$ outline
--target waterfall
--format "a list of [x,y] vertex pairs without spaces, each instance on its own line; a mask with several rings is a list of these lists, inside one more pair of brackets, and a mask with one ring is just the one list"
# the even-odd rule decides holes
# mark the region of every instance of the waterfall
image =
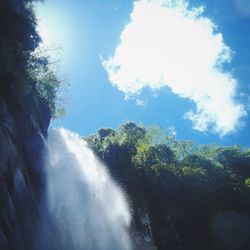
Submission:
[[55,249],[66,250],[82,250],[131,250],[131,244],[128,231],[130,223],[130,210],[125,195],[117,184],[112,179],[104,165],[99,161],[88,147],[86,142],[78,135],[62,128],[58,129],[52,129],[49,134],[47,146],[48,150],[47,157],[47,183],[46,202],[48,207],[49,213],[57,232],[52,238],[56,241],[57,240]]

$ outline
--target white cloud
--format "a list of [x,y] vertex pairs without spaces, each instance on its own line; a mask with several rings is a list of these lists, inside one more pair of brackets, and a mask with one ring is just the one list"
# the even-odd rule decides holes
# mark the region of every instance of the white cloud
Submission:
[[116,49],[114,55],[108,59],[102,61],[104,67],[107,71],[111,83],[124,92],[126,96],[132,96],[138,94],[145,87],[149,87],[156,90],[166,86],[175,94],[183,98],[187,98],[196,104],[196,111],[191,110],[183,116],[192,121],[194,129],[201,131],[212,131],[224,135],[236,130],[240,124],[241,118],[246,115],[244,106],[239,103],[235,100],[237,85],[237,81],[231,73],[223,70],[223,65],[231,61],[232,53],[231,49],[227,46],[223,40],[222,34],[216,31],[216,25],[208,18],[203,15],[204,7],[190,8],[185,0],[141,0],[134,2],[134,7],[131,16],[131,20],[129,24],[125,26],[120,38],[120,43]]
[[175,138],[177,136],[177,132],[174,126],[172,126],[168,128],[168,131],[171,136]]
[[136,101],[137,106],[138,106],[142,107],[147,105],[147,100],[139,99],[138,99]]

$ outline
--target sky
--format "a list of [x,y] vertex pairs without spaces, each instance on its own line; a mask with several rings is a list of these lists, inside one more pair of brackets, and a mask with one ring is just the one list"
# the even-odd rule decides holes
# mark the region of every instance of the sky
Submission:
[[136,0],[51,0],[36,5],[38,20],[38,30],[43,40],[42,46],[46,48],[57,46],[61,48],[59,53],[47,52],[60,59],[58,74],[69,83],[65,94],[68,103],[65,117],[52,122],[52,126],[62,126],[84,136],[94,133],[99,129],[105,127],[117,128],[126,121],[132,121],[146,126],[157,125],[176,135],[177,139],[192,140],[197,143],[218,143],[224,145],[235,145],[250,146],[250,40],[250,2],[246,0]]

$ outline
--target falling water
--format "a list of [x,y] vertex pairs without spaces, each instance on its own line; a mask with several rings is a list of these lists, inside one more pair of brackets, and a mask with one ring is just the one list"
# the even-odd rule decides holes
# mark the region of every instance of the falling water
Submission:
[[64,129],[53,129],[50,133],[48,139],[48,146],[47,193],[46,198],[50,214],[52,218],[60,239],[56,249],[65,250],[69,249],[79,250],[83,249],[90,250],[131,250],[131,245],[128,232],[128,228],[130,224],[130,211],[124,194],[117,184],[113,181],[104,165],[100,163],[93,153],[88,147],[86,142],[77,135]]

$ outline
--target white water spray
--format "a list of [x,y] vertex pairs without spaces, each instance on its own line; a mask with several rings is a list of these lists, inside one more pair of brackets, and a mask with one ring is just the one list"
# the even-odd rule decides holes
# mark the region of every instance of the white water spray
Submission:
[[122,191],[109,175],[104,165],[100,163],[88,147],[86,142],[77,135],[64,129],[55,129],[49,132],[48,143],[47,193],[46,197],[50,214],[56,227],[59,231],[60,239],[56,249],[65,250],[63,249],[78,250],[84,249],[89,250],[131,250],[131,244],[128,232],[131,218],[129,208],[125,196]]

